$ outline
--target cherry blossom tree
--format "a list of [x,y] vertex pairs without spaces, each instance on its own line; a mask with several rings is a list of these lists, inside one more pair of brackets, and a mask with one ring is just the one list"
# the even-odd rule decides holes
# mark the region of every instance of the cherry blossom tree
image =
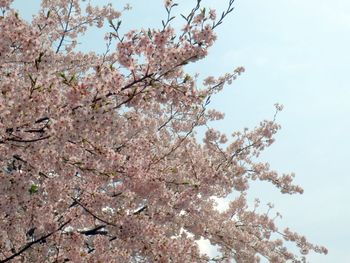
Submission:
[[[185,65],[205,58],[216,39],[214,31],[233,10],[234,0],[228,0],[227,9],[217,16],[215,10],[206,10],[197,0],[192,10],[177,17],[183,21],[183,26],[177,33],[172,24],[177,5],[170,0],[165,1],[165,17],[159,29],[132,30],[125,34],[120,33],[122,13],[131,6],[118,11],[110,5],[94,6],[84,1],[72,0],[42,0],[40,9],[31,22],[25,21],[11,6],[11,0],[0,0],[0,169],[0,262],[258,262],[262,257],[271,262],[304,262],[309,251],[328,253],[325,248],[310,243],[302,236],[288,229],[281,230],[276,226],[275,217],[265,213],[259,213],[256,208],[249,208],[247,198],[250,183],[255,180],[267,181],[286,194],[302,193],[302,189],[292,182],[293,174],[279,175],[266,164],[258,161],[259,154],[274,141],[273,137],[280,127],[274,120],[264,120],[254,129],[234,132],[230,138],[209,126],[209,122],[223,119],[223,114],[208,107],[211,98],[245,70],[240,67],[221,77],[208,77],[201,83],[193,76],[185,72]],[[106,28],[107,24],[109,29],[105,34],[106,52],[102,54],[79,52],[76,47],[79,39],[90,27]],[[218,256],[212,257],[200,252],[197,242],[202,237],[218,247]],[[227,197],[231,192],[236,196],[225,211],[217,211],[214,197]],[[195,133],[199,126],[207,130],[202,142]],[[300,253],[290,251],[290,242],[300,249]],[[282,106],[276,105],[277,112]]]

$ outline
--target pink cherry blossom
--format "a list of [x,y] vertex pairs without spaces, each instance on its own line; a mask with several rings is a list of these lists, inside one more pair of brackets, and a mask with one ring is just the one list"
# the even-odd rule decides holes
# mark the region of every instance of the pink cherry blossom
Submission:
[[[304,262],[308,252],[327,253],[326,248],[311,243],[303,236],[288,229],[281,230],[276,226],[275,217],[259,212],[259,201],[251,210],[246,197],[253,180],[267,181],[283,193],[302,193],[302,188],[293,183],[294,174],[279,174],[266,163],[259,162],[259,154],[274,142],[274,137],[280,127],[275,121],[263,120],[253,129],[233,132],[232,136],[228,136],[210,127],[211,121],[223,119],[225,114],[209,107],[211,98],[245,71],[241,66],[219,77],[207,76],[202,83],[186,72],[185,65],[205,58],[216,39],[215,29],[232,10],[234,0],[230,0],[220,19],[216,18],[215,10],[205,11],[200,0],[184,17],[183,31],[178,32],[173,28],[170,12],[175,12],[177,4],[172,1],[164,1],[168,18],[159,29],[132,30],[123,35],[120,32],[122,10],[115,10],[111,4],[96,6],[77,0],[42,0],[41,8],[31,22],[26,22],[11,6],[12,1],[0,0],[0,193],[0,262],[233,262],[258,262],[262,256],[271,262]],[[110,26],[105,38],[107,49],[102,55],[94,52],[85,53],[77,50],[78,40],[92,27],[102,28],[106,24]],[[197,242],[203,237],[219,248],[216,259],[201,253]],[[214,197],[227,197],[232,192],[235,197],[224,212],[216,209]],[[291,253],[285,242],[292,242],[301,252]],[[206,130],[204,140],[199,140],[195,133],[200,128]],[[283,108],[276,104],[276,113]]]

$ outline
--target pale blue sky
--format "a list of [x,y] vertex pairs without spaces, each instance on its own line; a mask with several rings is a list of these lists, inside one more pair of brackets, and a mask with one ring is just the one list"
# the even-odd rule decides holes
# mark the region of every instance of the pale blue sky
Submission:
[[[253,186],[253,193],[262,198],[262,203],[275,202],[275,209],[283,214],[281,226],[289,226],[295,230],[306,235],[310,241],[324,245],[330,250],[328,256],[310,255],[310,262],[322,263],[329,262],[345,263],[350,262],[350,232],[349,228],[350,216],[350,184],[348,164],[350,144],[350,91],[349,87],[350,53],[350,1],[346,0],[236,0],[234,11],[217,30],[218,40],[207,59],[199,62],[190,70],[198,72],[203,76],[220,74],[231,71],[236,66],[245,66],[246,72],[242,76],[213,100],[212,106],[226,113],[225,121],[212,124],[217,128],[229,134],[233,131],[245,127],[252,127],[264,118],[272,118],[274,111],[273,103],[278,102],[286,107],[278,116],[278,120],[282,127],[275,144],[262,155],[262,159],[269,161],[272,167],[281,172],[296,172],[296,181],[303,186],[305,193],[300,196],[288,196],[282,195],[267,184]],[[162,0],[142,1],[129,0],[134,9],[124,15],[124,28],[146,28],[159,25],[165,14],[161,9]],[[23,11],[28,19],[39,1],[15,0],[16,7]],[[97,35],[95,31],[86,38],[83,49],[103,50],[103,44],[97,40]],[[204,0],[202,4],[224,10],[227,1]],[[194,0],[181,0],[179,10],[185,10],[194,4]],[[119,8],[127,1],[114,1]]]

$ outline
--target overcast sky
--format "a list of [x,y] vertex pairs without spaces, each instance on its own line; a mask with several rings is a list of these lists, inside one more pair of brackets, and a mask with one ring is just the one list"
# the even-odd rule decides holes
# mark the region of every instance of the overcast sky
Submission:
[[[238,129],[255,126],[260,120],[273,117],[274,111],[273,103],[279,102],[286,107],[278,116],[278,121],[282,127],[275,144],[262,155],[262,159],[270,162],[271,167],[281,172],[296,172],[296,181],[304,187],[305,193],[300,196],[284,196],[267,184],[252,187],[252,196],[257,196],[261,198],[262,203],[273,202],[276,210],[284,215],[279,225],[287,226],[307,236],[310,241],[326,246],[329,250],[328,256],[312,254],[309,258],[310,262],[322,263],[327,262],[350,262],[350,229],[350,181],[348,165],[350,145],[350,91],[349,87],[350,67],[350,0],[265,0],[236,0],[234,11],[217,30],[218,40],[207,58],[189,69],[203,75],[217,75],[232,71],[236,66],[245,66],[246,72],[242,76],[213,100],[212,107],[223,111],[226,115],[225,120],[212,125],[229,134]],[[129,0],[134,9],[124,15],[124,29],[158,26],[165,14],[161,6],[163,0],[136,1]],[[27,19],[37,9],[39,1],[15,0],[16,6]],[[82,50],[104,50],[103,43],[97,40],[99,35],[94,31],[85,39]],[[215,7],[219,11],[224,11],[227,1],[204,0],[203,5]],[[188,10],[196,2],[193,0],[181,0],[177,11]],[[116,7],[122,7],[125,1],[114,1]]]

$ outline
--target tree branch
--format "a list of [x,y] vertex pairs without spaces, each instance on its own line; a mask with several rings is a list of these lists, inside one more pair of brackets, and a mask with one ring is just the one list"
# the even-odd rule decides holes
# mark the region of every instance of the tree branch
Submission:
[[63,227],[70,223],[71,221],[72,220],[68,220],[57,229],[52,232],[49,233],[33,241],[28,243],[21,249],[20,250],[9,257],[2,260],[0,260],[0,263],[4,263],[7,262],[20,255],[28,249],[37,243],[39,243],[45,240],[50,237],[50,236],[63,229]]
[[68,28],[70,16],[72,11],[73,5],[73,0],[72,2],[71,0],[70,5],[67,17],[67,21],[63,32],[60,41],[56,50],[56,55],[59,52],[62,45],[67,32],[68,32]]
[[17,142],[28,143],[35,142],[43,140],[50,138],[50,135],[44,137],[33,139],[27,139],[29,140],[24,139],[8,138],[4,140],[6,141],[10,141]]

